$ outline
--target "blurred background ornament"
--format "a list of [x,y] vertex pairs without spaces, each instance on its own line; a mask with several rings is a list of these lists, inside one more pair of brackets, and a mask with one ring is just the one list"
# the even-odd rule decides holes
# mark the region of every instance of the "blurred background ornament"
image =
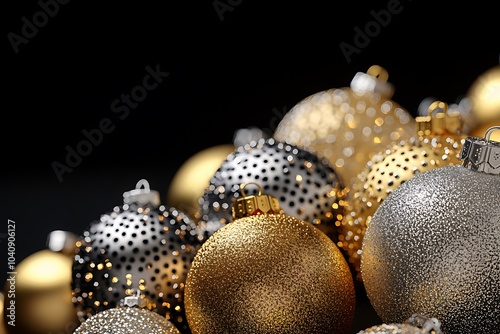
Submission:
[[167,194],[166,205],[170,207],[174,207],[182,211],[189,216],[194,218],[198,212],[199,200],[208,185],[211,178],[229,154],[233,152],[236,148],[243,145],[262,138],[268,138],[271,136],[263,130],[256,127],[249,127],[236,130],[233,137],[233,143],[221,144],[206,148],[196,153],[185,161],[179,168],[174,175],[168,187]]
[[146,306],[148,302],[138,291],[135,296],[127,296],[117,307],[104,310],[92,316],[85,321],[75,330],[73,334],[140,334],[144,333],[151,334],[180,334],[180,331],[169,321],[164,317],[155,312],[148,310]]
[[[71,285],[72,258],[76,245],[77,235],[66,231],[54,230],[47,237],[46,248],[29,255],[16,265],[13,275],[8,275],[6,284],[4,289],[5,305],[10,305],[11,299],[15,304],[15,326],[6,325],[8,334],[31,334],[64,333],[71,332],[80,324],[71,300],[72,296]],[[6,317],[11,314],[4,309],[4,322],[7,323],[13,319]],[[9,294],[11,283],[9,279],[13,277],[14,295]]]
[[5,308],[4,304],[5,298],[3,293],[1,291],[0,293],[0,334],[6,334],[7,332],[7,328],[6,330],[7,323],[4,319],[4,308]]
[[142,179],[137,183],[136,189],[123,193],[123,206],[117,206],[110,212],[102,215],[98,221],[94,221],[80,237],[74,261],[72,277],[73,301],[82,322],[95,314],[104,310],[115,307],[123,296],[132,294],[137,289],[153,302],[152,309],[170,321],[183,333],[190,333],[184,315],[184,283],[192,260],[200,244],[195,223],[185,214],[175,208],[160,205],[160,197],[158,191],[150,190],[148,181]]
[[357,334],[443,334],[441,330],[441,324],[438,319],[434,318],[428,318],[422,315],[418,314],[414,314],[402,323],[401,324],[397,323],[376,325],[364,330],[358,332]]
[[362,254],[362,242],[366,229],[379,205],[399,186],[414,176],[429,170],[448,165],[457,165],[461,164],[460,153],[464,142],[467,137],[462,131],[462,125],[461,114],[457,111],[450,113],[447,104],[441,101],[435,100],[427,106],[427,116],[416,116],[416,126],[410,139],[398,141],[372,157],[363,170],[358,176],[349,193],[346,200],[346,213],[339,229],[339,239],[337,245],[347,253],[349,262],[355,268],[357,280],[361,280],[360,267],[360,261]]
[[221,165],[211,179],[202,197],[199,201],[200,205],[197,223],[204,236],[208,237],[220,228],[232,220],[231,211],[232,204],[240,197],[240,183],[258,182],[266,193],[279,199],[281,203],[281,207],[285,214],[291,215],[313,224],[319,228],[331,238],[336,239],[337,227],[343,216],[343,209],[344,188],[334,170],[326,161],[307,151],[269,138],[251,142],[234,150]]
[[372,65],[366,73],[358,72],[354,77],[349,87],[331,89],[316,93],[302,100],[287,113],[279,124],[273,136],[278,141],[287,142],[309,151],[327,159],[332,167],[336,170],[342,181],[349,188],[372,156],[384,149],[393,142],[406,139],[414,132],[415,122],[411,114],[397,103],[391,100],[394,90],[392,85],[387,82],[388,74],[385,69],[377,65]]
[[384,322],[399,322],[415,312],[435,317],[441,321],[443,333],[497,333],[500,326],[500,235],[500,142],[490,141],[490,135],[495,130],[500,131],[500,126],[488,129],[483,138],[467,137],[461,152],[462,165],[440,167],[417,175],[399,186],[380,205],[367,228],[363,241],[361,263],[362,278],[369,299],[375,310]]
[[473,114],[478,126],[493,122],[500,123],[500,64],[489,69],[476,78],[476,79],[471,85],[466,95],[470,99]]
[[192,333],[348,333],[353,320],[355,305],[355,294],[352,276],[345,258],[333,241],[312,224],[282,213],[276,198],[263,194],[259,185],[257,195],[245,195],[248,184],[244,184],[239,187],[241,195],[233,205],[233,221],[219,229],[204,242],[194,259],[186,281],[185,296],[186,315]]

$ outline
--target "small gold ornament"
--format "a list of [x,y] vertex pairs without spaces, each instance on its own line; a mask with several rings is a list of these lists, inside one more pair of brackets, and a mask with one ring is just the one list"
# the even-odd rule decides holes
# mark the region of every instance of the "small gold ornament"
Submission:
[[384,322],[399,322],[416,312],[440,319],[444,333],[499,333],[500,319],[500,142],[490,141],[490,135],[495,130],[500,131],[500,126],[489,128],[484,137],[468,137],[464,142],[460,156],[463,165],[445,166],[418,174],[399,186],[379,206],[366,230],[362,245],[361,270],[364,287],[373,308]]
[[350,87],[321,91],[302,100],[287,113],[279,124],[273,136],[277,140],[296,145],[327,159],[332,167],[336,170],[345,185],[350,187],[371,157],[385,148],[392,142],[409,138],[410,134],[414,131],[415,121],[409,112],[390,99],[393,93],[392,85],[387,82],[388,76],[387,71],[378,65],[370,66],[367,73],[357,73],[351,83]]
[[369,328],[361,331],[356,334],[443,334],[440,328],[441,324],[438,319],[434,318],[428,318],[422,315],[418,314],[414,314],[402,323],[401,324],[397,323],[376,325]]
[[348,333],[354,316],[355,300],[354,282],[348,264],[336,244],[314,225],[294,217],[283,214],[275,197],[262,194],[260,187],[257,195],[248,196],[243,192],[246,185],[241,185],[242,196],[233,205],[233,221],[214,232],[204,243],[194,258],[186,283],[185,292],[186,318],[193,334],[220,333]]
[[169,321],[164,317],[155,312],[148,310],[147,306],[148,300],[138,292],[135,296],[126,296],[119,306],[102,311],[93,315],[82,323],[72,334],[140,334],[144,333],[151,334],[180,334],[180,331]]
[[476,121],[478,126],[492,122],[500,123],[500,64],[491,68],[479,76],[472,84],[467,93],[467,97],[470,98],[472,105],[472,112]]
[[[13,300],[15,308],[11,311],[4,307],[4,319],[9,334],[27,334],[66,333],[75,329],[80,323],[76,315],[72,301],[71,276],[73,261],[72,257],[77,236],[69,232],[56,230],[50,233],[47,240],[47,247],[28,256],[17,264],[13,274],[8,274],[5,286],[5,305],[10,305]],[[14,319],[15,327],[7,324]]]
[[448,165],[457,165],[461,163],[459,156],[464,142],[467,136],[461,132],[462,128],[462,121],[459,112],[448,113],[448,105],[441,101],[435,101],[428,106],[428,115],[416,117],[416,130],[409,140],[396,142],[385,150],[373,156],[364,169],[358,176],[347,197],[346,214],[339,229],[339,240],[337,245],[347,253],[350,263],[356,271],[356,279],[361,281],[360,268],[360,261],[362,254],[362,242],[365,231],[379,205],[400,185],[414,176],[429,170]]

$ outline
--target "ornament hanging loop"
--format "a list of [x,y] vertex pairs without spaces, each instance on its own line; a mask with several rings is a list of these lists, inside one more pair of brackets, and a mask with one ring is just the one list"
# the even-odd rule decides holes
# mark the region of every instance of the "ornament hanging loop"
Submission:
[[[240,190],[243,197],[236,200],[232,207],[232,216],[233,220],[244,217],[262,214],[278,214],[283,213],[279,206],[277,199],[271,196],[262,194],[262,188],[257,183],[251,182],[240,184]],[[258,186],[258,195],[247,195],[244,190],[247,185],[252,184]]]
[[493,126],[489,128],[485,133],[485,140],[490,141],[491,135],[495,130],[496,130],[500,131],[500,126]]
[[463,124],[462,118],[459,112],[448,112],[448,104],[442,101],[436,100],[428,106],[428,115],[416,117],[417,127],[417,132],[419,136],[428,136],[432,134],[437,135],[442,135],[447,133],[454,134],[459,134],[462,132]]
[[149,206],[158,207],[160,204],[160,197],[158,192],[150,189],[149,182],[145,179],[140,179],[136,185],[136,189],[128,191],[123,193],[123,200],[124,204],[136,204],[140,206]]
[[387,98],[391,98],[394,93],[394,89],[393,85],[388,82],[388,72],[382,67],[378,65],[372,65],[367,71],[367,73],[360,72],[356,73],[350,84],[350,88],[356,93],[361,95],[369,93],[374,93],[379,94]]

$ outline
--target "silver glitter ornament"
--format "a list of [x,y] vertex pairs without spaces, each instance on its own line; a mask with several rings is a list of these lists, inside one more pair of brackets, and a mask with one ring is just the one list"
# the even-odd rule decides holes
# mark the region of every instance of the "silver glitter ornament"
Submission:
[[169,321],[164,317],[155,312],[149,311],[130,299],[135,297],[126,297],[126,303],[115,308],[108,309],[100,312],[92,316],[82,323],[72,334],[140,334],[144,333],[151,334],[180,334],[180,331]]
[[414,314],[409,318],[401,324],[397,323],[376,325],[366,329],[358,332],[357,334],[443,334],[440,328],[441,324],[436,318],[428,318],[419,314]]
[[490,141],[489,136],[494,129],[500,130],[499,126],[488,130],[484,138],[468,137],[465,141],[461,154],[462,165],[447,166],[428,171],[417,175],[401,185],[379,206],[367,228],[363,241],[361,263],[361,273],[366,292],[375,310],[384,322],[399,322],[409,315],[417,312],[440,319],[444,333],[500,333],[500,142]]
[[[198,225],[204,235],[208,237],[231,220],[231,207],[235,200],[241,197],[240,190],[240,184],[257,182],[261,185],[264,192],[279,199],[284,214],[293,216],[313,224],[321,230],[331,238],[335,239],[336,225],[343,217],[342,201],[344,188],[334,170],[325,159],[319,159],[316,155],[292,145],[276,141],[271,138],[254,141],[239,147],[227,157],[210,181],[200,201]],[[247,189],[248,195],[256,195],[257,188]]]
[[135,189],[124,193],[124,205],[115,207],[113,211],[102,215],[99,221],[92,222],[87,230],[83,232],[78,242],[74,258],[72,277],[73,301],[81,322],[98,312],[115,307],[123,295],[129,295],[140,289],[153,303],[152,310],[172,321],[176,327],[184,333],[189,333],[189,329],[185,320],[183,300],[183,293],[186,276],[197,249],[201,245],[195,223],[184,213],[174,208],[160,205],[158,192],[150,190],[147,180],[140,180]]

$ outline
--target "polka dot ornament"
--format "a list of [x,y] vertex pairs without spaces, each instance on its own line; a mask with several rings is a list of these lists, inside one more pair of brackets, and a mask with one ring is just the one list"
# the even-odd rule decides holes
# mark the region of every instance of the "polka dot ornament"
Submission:
[[154,203],[141,203],[132,201],[116,207],[110,212],[102,215],[98,221],[94,221],[82,234],[77,244],[72,275],[73,302],[77,310],[78,317],[83,321],[101,311],[115,307],[124,295],[132,295],[139,291],[152,302],[152,310],[162,315],[183,333],[190,333],[184,315],[183,295],[185,280],[193,258],[200,244],[195,224],[186,214],[172,207],[158,206],[159,200]]
[[[239,147],[229,155],[211,179],[200,201],[198,225],[204,237],[208,237],[223,226],[232,220],[231,207],[235,200],[241,197],[240,187],[242,183],[259,183],[265,193],[277,198],[284,213],[313,224],[334,240],[336,240],[336,227],[343,218],[343,209],[344,187],[333,169],[326,160],[320,159],[314,154],[292,145],[280,142],[270,138],[255,141]],[[257,188],[248,186],[245,190],[247,195],[257,195]]]

